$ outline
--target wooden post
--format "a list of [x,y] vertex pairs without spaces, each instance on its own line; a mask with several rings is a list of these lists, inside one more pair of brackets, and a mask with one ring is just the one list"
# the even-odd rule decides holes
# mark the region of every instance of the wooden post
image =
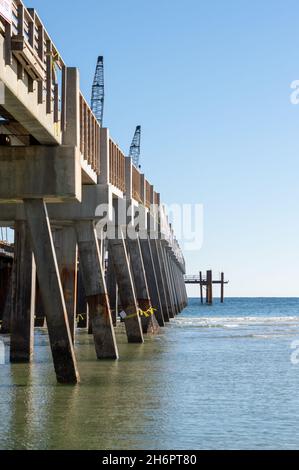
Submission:
[[221,303],[224,303],[224,274],[222,271],[221,276]]
[[207,271],[206,287],[207,299],[207,303],[211,305],[213,302],[212,285],[212,271],[210,270]]
[[203,304],[203,285],[202,274],[201,270],[199,274],[200,286],[200,294],[201,304]]

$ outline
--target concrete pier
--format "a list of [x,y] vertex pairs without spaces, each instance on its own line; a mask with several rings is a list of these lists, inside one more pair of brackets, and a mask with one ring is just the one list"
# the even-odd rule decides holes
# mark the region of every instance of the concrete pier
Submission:
[[26,8],[22,0],[12,0],[15,27],[18,32],[18,45],[13,28],[0,15],[0,29],[6,33],[0,36],[0,84],[4,102],[0,106],[1,125],[0,156],[0,226],[15,229],[15,255],[10,283],[6,274],[0,270],[0,317],[2,321],[1,334],[11,332],[10,355],[11,362],[28,362],[32,359],[34,327],[47,327],[56,376],[59,383],[74,384],[80,381],[74,349],[76,327],[85,328],[93,335],[97,359],[118,359],[118,350],[115,337],[115,329],[119,315],[123,318],[128,342],[140,347],[146,333],[156,333],[185,307],[187,302],[184,280],[185,266],[183,255],[157,191],[112,138],[109,129],[101,127],[80,89],[79,69],[67,66],[36,12]]

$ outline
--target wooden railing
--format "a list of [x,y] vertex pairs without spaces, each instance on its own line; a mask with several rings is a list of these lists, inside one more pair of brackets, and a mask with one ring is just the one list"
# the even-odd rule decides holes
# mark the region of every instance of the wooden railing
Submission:
[[[66,129],[66,66],[35,10],[30,8],[26,8],[21,0],[12,0],[12,23],[10,24],[0,17],[0,33],[5,37],[5,63],[15,69],[19,79],[27,78],[24,83],[28,83],[28,93],[33,92],[35,81],[37,90],[37,104],[46,104],[46,113],[53,116],[54,131],[58,135]],[[80,147],[83,157],[97,174],[100,172],[99,164],[98,151],[100,127],[88,104],[80,92]]]
[[123,192],[125,192],[126,187],[125,182],[125,157],[119,147],[114,143],[111,138],[109,141],[109,161],[110,169],[109,180],[111,184],[112,184]]
[[154,191],[154,203],[155,205],[159,205],[160,201],[159,193],[158,193]]
[[[28,77],[28,91],[32,92],[34,88],[34,81],[37,81],[37,99],[38,105],[46,101],[46,110],[47,114],[53,114],[53,123],[61,122],[61,129],[64,130],[65,122],[64,93],[63,88],[65,85],[65,65],[57,49],[51,39],[34,9],[27,9],[21,0],[13,0],[12,5],[12,24],[10,24],[0,17],[0,33],[4,35],[5,39],[5,61],[6,65],[12,65],[13,58],[16,58],[17,73],[20,80],[26,73]],[[63,97],[60,105],[59,96]]]
[[134,165],[132,167],[132,195],[135,200],[139,202],[143,202],[141,198],[141,175]]
[[146,179],[145,184],[145,206],[148,208],[150,208],[151,204],[151,186],[150,184]]
[[82,94],[80,92],[80,150],[83,157],[98,175],[100,171],[99,152],[99,139],[100,127],[98,123],[96,118],[92,112],[89,106],[85,100]]

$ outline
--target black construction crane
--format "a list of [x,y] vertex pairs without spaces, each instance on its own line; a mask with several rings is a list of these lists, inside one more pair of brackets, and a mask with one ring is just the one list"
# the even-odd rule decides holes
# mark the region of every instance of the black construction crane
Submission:
[[103,56],[99,56],[97,62],[96,68],[92,90],[91,104],[91,108],[96,117],[98,122],[102,126],[103,122],[104,100],[104,63]]
[[139,167],[140,155],[141,132],[141,127],[140,125],[136,127],[135,133],[130,147],[129,156],[132,158],[134,166],[137,168]]

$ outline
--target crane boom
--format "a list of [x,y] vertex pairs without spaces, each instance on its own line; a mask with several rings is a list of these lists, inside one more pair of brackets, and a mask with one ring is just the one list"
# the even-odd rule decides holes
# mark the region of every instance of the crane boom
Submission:
[[135,167],[138,168],[140,159],[140,154],[141,134],[141,127],[140,125],[136,127],[135,133],[130,148],[129,155],[132,159]]
[[103,122],[104,102],[104,63],[103,56],[98,56],[95,74],[92,89],[91,108],[96,117],[98,122],[102,126]]

